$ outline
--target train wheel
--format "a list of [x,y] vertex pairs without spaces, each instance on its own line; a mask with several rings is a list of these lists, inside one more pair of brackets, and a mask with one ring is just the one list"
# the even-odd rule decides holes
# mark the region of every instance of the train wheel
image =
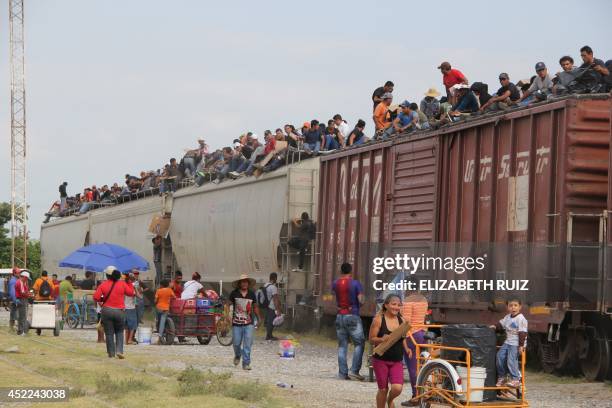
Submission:
[[579,350],[579,363],[583,374],[588,381],[596,381],[603,380],[607,375],[610,364],[610,344],[605,332],[601,327],[594,327],[593,330],[586,330],[581,334],[578,342]]
[[569,366],[575,353],[575,344],[576,344],[574,332],[569,332],[565,331],[557,342],[549,342],[544,334],[539,343],[539,351],[540,361],[543,371],[550,374],[562,371]]

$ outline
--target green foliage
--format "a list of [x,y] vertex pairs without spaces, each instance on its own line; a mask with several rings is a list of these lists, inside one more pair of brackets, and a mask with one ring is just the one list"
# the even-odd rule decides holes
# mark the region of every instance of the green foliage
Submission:
[[152,388],[150,384],[140,379],[131,377],[124,380],[113,380],[108,373],[103,373],[100,377],[96,379],[96,392],[110,398],[118,398],[130,392],[140,392],[148,390]]
[[228,372],[219,374],[216,374],[209,370],[205,372],[189,366],[185,370],[181,372],[177,378],[178,384],[177,396],[199,395],[208,394],[217,394],[223,389],[227,387],[227,381],[231,378],[232,374]]
[[[11,208],[10,203],[1,202],[0,205],[0,268],[11,268],[11,244],[10,231],[7,225],[11,220]],[[33,272],[34,277],[38,277],[40,274],[41,265],[40,244],[39,240],[29,240],[27,249],[28,257],[27,265],[29,270]]]

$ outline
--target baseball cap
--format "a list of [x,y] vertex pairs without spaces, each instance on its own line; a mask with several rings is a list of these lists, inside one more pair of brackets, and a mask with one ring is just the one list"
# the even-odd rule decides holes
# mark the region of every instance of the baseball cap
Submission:
[[393,97],[392,93],[388,92],[386,93],[384,93],[381,98],[381,99],[385,100],[383,99],[392,99]]
[[24,276],[28,278],[29,280],[30,276],[30,275],[28,271],[22,271],[20,274],[20,276]]
[[403,108],[405,107],[409,107],[410,106],[410,102],[408,100],[404,100],[399,106]]
[[499,76],[500,81],[502,79],[509,79],[509,77],[507,73],[500,73]]
[[536,72],[546,68],[545,64],[542,62],[538,62],[537,64],[536,62],[535,68]]
[[310,122],[304,122],[303,125],[303,127],[310,128],[311,126]]
[[257,135],[253,133],[250,137],[252,140],[258,140],[258,136]]
[[449,62],[445,61],[444,61],[436,68],[441,69],[451,69],[451,66]]
[[234,148],[240,147],[241,145],[241,143],[239,142],[235,142],[234,144]]

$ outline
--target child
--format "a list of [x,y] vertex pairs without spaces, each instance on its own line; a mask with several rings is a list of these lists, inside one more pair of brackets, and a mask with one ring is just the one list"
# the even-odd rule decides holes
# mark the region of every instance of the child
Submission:
[[506,340],[498,352],[496,361],[498,376],[498,380],[496,386],[500,387],[504,385],[506,375],[509,372],[511,379],[506,385],[514,388],[520,387],[521,383],[521,372],[519,368],[518,357],[524,352],[528,330],[528,323],[524,316],[520,313],[521,309],[521,301],[517,299],[512,299],[507,302],[508,314],[494,326],[490,326],[500,331],[502,330],[506,332]]
[[160,340],[158,343],[161,344],[161,339],[164,333],[165,325],[169,310],[170,304],[171,299],[175,297],[174,291],[169,287],[169,280],[165,279],[160,282],[160,288],[156,290],[155,297],[155,301],[157,312],[157,318],[159,326],[158,332]]

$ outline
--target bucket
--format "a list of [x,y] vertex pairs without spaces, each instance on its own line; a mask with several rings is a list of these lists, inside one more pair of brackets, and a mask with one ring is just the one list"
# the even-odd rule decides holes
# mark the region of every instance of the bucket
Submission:
[[[484,387],[486,376],[487,378],[486,368],[480,367],[470,367],[470,389]],[[458,396],[461,401],[466,401],[466,396],[468,381],[468,376],[467,367],[461,366],[456,366],[457,372],[461,378],[461,385],[463,393]],[[470,392],[468,397],[470,402],[483,402],[483,390],[475,390]]]
[[281,358],[291,359],[295,358],[295,346],[292,341],[288,340],[280,340],[279,343],[279,354]]
[[149,327],[138,327],[137,336],[137,340],[139,345],[151,345],[152,329]]

